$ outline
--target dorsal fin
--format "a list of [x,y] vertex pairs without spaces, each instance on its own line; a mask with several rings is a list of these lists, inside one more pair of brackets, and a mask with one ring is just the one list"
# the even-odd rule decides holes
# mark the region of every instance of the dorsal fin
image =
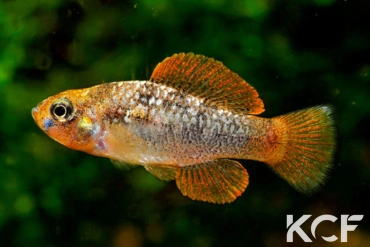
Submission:
[[250,85],[235,73],[231,71],[220,62],[202,55],[196,55],[192,53],[180,53],[167,58],[156,66],[153,72],[150,80],[154,82],[165,84],[183,92],[185,94],[190,94],[204,99],[206,103],[233,110],[238,113],[245,114],[261,114],[264,110],[264,106],[262,101],[259,97],[257,91]]

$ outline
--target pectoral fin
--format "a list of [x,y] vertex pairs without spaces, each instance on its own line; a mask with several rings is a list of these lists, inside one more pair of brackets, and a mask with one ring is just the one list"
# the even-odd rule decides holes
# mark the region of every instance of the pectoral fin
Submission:
[[233,202],[238,197],[242,194],[248,185],[249,181],[249,177],[245,168],[239,163],[237,161],[224,159],[217,160],[190,166],[181,167],[176,177],[176,184],[184,196],[187,196],[192,199],[201,201],[221,204]]

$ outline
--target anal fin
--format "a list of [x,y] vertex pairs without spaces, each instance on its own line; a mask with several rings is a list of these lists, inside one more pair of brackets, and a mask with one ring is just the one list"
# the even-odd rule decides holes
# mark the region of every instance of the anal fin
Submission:
[[244,192],[249,182],[249,176],[245,168],[237,161],[226,159],[221,159],[190,166],[181,167],[176,177],[176,183],[179,189],[184,196],[187,196],[192,199],[206,202],[222,204],[232,202]]

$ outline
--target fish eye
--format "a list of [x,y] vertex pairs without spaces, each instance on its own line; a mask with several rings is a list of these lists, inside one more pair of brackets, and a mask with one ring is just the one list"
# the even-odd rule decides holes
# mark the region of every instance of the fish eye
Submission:
[[64,99],[60,101],[53,104],[50,109],[50,112],[54,119],[60,122],[64,122],[72,119],[72,111],[73,113],[72,105],[68,100]]

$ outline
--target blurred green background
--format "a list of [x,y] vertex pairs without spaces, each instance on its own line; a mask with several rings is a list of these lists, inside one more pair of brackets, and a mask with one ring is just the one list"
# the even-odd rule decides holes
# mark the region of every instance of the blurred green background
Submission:
[[[368,21],[370,2],[365,0],[305,0],[301,1],[285,0],[165,0],[161,1],[147,0],[81,0],[73,1],[51,0],[9,0],[0,2],[0,124],[0,246],[110,246],[114,247],[165,246],[352,246],[370,246],[370,27]],[[245,193],[231,205],[216,205],[193,201],[181,195],[173,181],[168,183],[158,180],[141,168],[125,172],[116,168],[106,159],[95,157],[66,148],[47,137],[35,124],[30,114],[32,107],[45,98],[64,90],[91,86],[105,82],[136,79],[148,79],[155,65],[166,57],[178,52],[193,52],[216,58],[244,78],[257,89],[265,104],[264,117],[271,117],[317,104],[331,104],[335,107],[338,130],[338,147],[334,166],[327,183],[321,191],[309,197],[298,193],[260,162],[242,161],[250,174],[250,184]],[[305,244],[295,233],[294,243],[286,244],[286,214],[293,214],[296,220],[304,214],[320,215],[331,214],[339,218],[335,223],[324,222],[317,228],[315,240],[310,233],[310,221],[302,227],[315,243]],[[322,241],[321,237],[335,234],[340,240],[340,214],[365,214],[356,231],[348,233],[348,243]]]

